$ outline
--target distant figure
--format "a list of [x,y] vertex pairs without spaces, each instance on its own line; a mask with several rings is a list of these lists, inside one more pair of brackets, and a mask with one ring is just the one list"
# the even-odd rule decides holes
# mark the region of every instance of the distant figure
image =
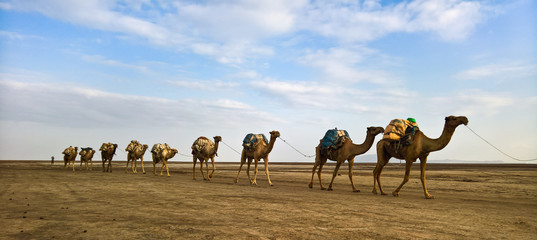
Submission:
[[51,159],[51,165],[55,164],[54,163],[54,156],[52,156]]

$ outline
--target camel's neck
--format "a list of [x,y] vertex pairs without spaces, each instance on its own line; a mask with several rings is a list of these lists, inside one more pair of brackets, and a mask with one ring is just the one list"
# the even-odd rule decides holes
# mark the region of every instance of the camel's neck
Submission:
[[267,147],[265,149],[264,153],[267,154],[271,152],[273,148],[274,144],[276,140],[276,137],[273,137],[271,136],[270,140]]
[[443,131],[440,137],[436,139],[433,139],[429,138],[422,133],[421,133],[423,137],[422,143],[422,147],[424,151],[425,152],[429,152],[438,151],[446,147],[454,133],[456,127],[450,127],[445,124],[444,127]]
[[366,136],[366,138],[362,144],[351,144],[350,154],[355,156],[358,155],[362,154],[368,151],[374,143],[375,135],[369,134],[369,132]]
[[214,150],[214,154],[216,154],[218,150],[219,145],[219,141],[216,141],[215,144]]

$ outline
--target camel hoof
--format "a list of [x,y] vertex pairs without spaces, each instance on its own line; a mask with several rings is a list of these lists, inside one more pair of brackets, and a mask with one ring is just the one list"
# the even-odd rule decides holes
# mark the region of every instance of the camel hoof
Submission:
[[354,190],[352,191],[354,192],[360,192],[360,190],[356,189]]
[[332,188],[328,188],[327,191],[333,191],[333,189]]
[[388,195],[384,192],[381,192],[381,195]]
[[398,192],[394,192],[391,194],[395,197],[399,197],[399,193]]
[[426,195],[425,198],[428,199],[434,199],[434,196],[430,195]]
[[311,182],[308,186],[310,189],[313,188],[313,184]]
[[372,193],[374,194],[378,194],[376,190],[373,190]]
[[326,188],[325,187],[321,187],[321,190],[326,190]]

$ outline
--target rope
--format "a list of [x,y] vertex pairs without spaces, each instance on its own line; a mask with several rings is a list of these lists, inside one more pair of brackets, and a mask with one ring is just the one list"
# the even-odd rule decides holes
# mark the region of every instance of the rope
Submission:
[[525,162],[528,161],[536,161],[537,159],[537,158],[532,159],[524,160],[517,158],[514,157],[508,154],[501,150],[497,147],[495,146],[485,139],[478,134],[469,127],[466,125],[465,125],[468,129],[478,137],[501,153],[506,156],[514,160],[519,161]]
[[294,147],[285,140],[280,137],[277,138],[279,138],[293,149],[297,152],[305,157],[309,158],[314,157],[317,155],[311,155],[309,156],[303,153]]
[[183,154],[179,152],[176,154],[178,154],[185,157],[192,157],[192,155]]
[[236,152],[237,154],[241,155],[241,153],[230,146],[223,141],[220,142],[222,143],[228,147],[229,148]]

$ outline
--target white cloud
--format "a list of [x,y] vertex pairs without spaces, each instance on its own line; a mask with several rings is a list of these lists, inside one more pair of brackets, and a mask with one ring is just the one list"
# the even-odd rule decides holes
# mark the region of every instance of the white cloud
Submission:
[[117,128],[127,128],[135,126],[157,127],[188,127],[194,125],[200,127],[210,127],[217,121],[224,126],[235,126],[253,121],[258,123],[279,122],[283,121],[268,113],[258,110],[254,107],[238,101],[229,99],[205,100],[195,99],[172,100],[168,99],[113,93],[90,88],[69,85],[23,82],[4,80],[0,82],[0,120],[7,121],[37,122],[57,126],[73,126],[87,128],[106,126]]
[[103,65],[128,69],[135,70],[142,73],[147,73],[151,71],[146,66],[127,63],[117,60],[107,59],[106,57],[99,55],[82,55],[82,59],[86,61]]
[[211,80],[207,81],[197,80],[178,80],[176,81],[168,81],[169,84],[179,87],[184,88],[200,90],[212,92],[217,91],[228,91],[233,90],[241,85],[237,82],[230,82],[219,80]]
[[464,90],[448,97],[436,97],[432,98],[428,101],[431,112],[435,112],[439,111],[450,114],[472,116],[480,115],[489,116],[493,116],[498,114],[515,103],[515,99],[508,94],[504,93],[490,92],[474,89]]
[[347,42],[365,42],[377,39],[390,33],[399,32],[406,32],[410,33],[419,31],[434,32],[447,41],[457,41],[467,38],[474,28],[484,17],[485,13],[488,9],[478,2],[468,2],[456,0],[447,0],[435,1],[418,0],[409,2],[404,2],[382,6],[377,2],[366,1],[363,5],[344,2],[324,1],[315,2],[302,12],[303,16],[301,23],[302,28]]
[[467,80],[477,80],[494,78],[495,79],[513,79],[537,75],[537,65],[520,63],[509,63],[505,64],[491,64],[477,67],[469,69],[455,75],[456,78]]

